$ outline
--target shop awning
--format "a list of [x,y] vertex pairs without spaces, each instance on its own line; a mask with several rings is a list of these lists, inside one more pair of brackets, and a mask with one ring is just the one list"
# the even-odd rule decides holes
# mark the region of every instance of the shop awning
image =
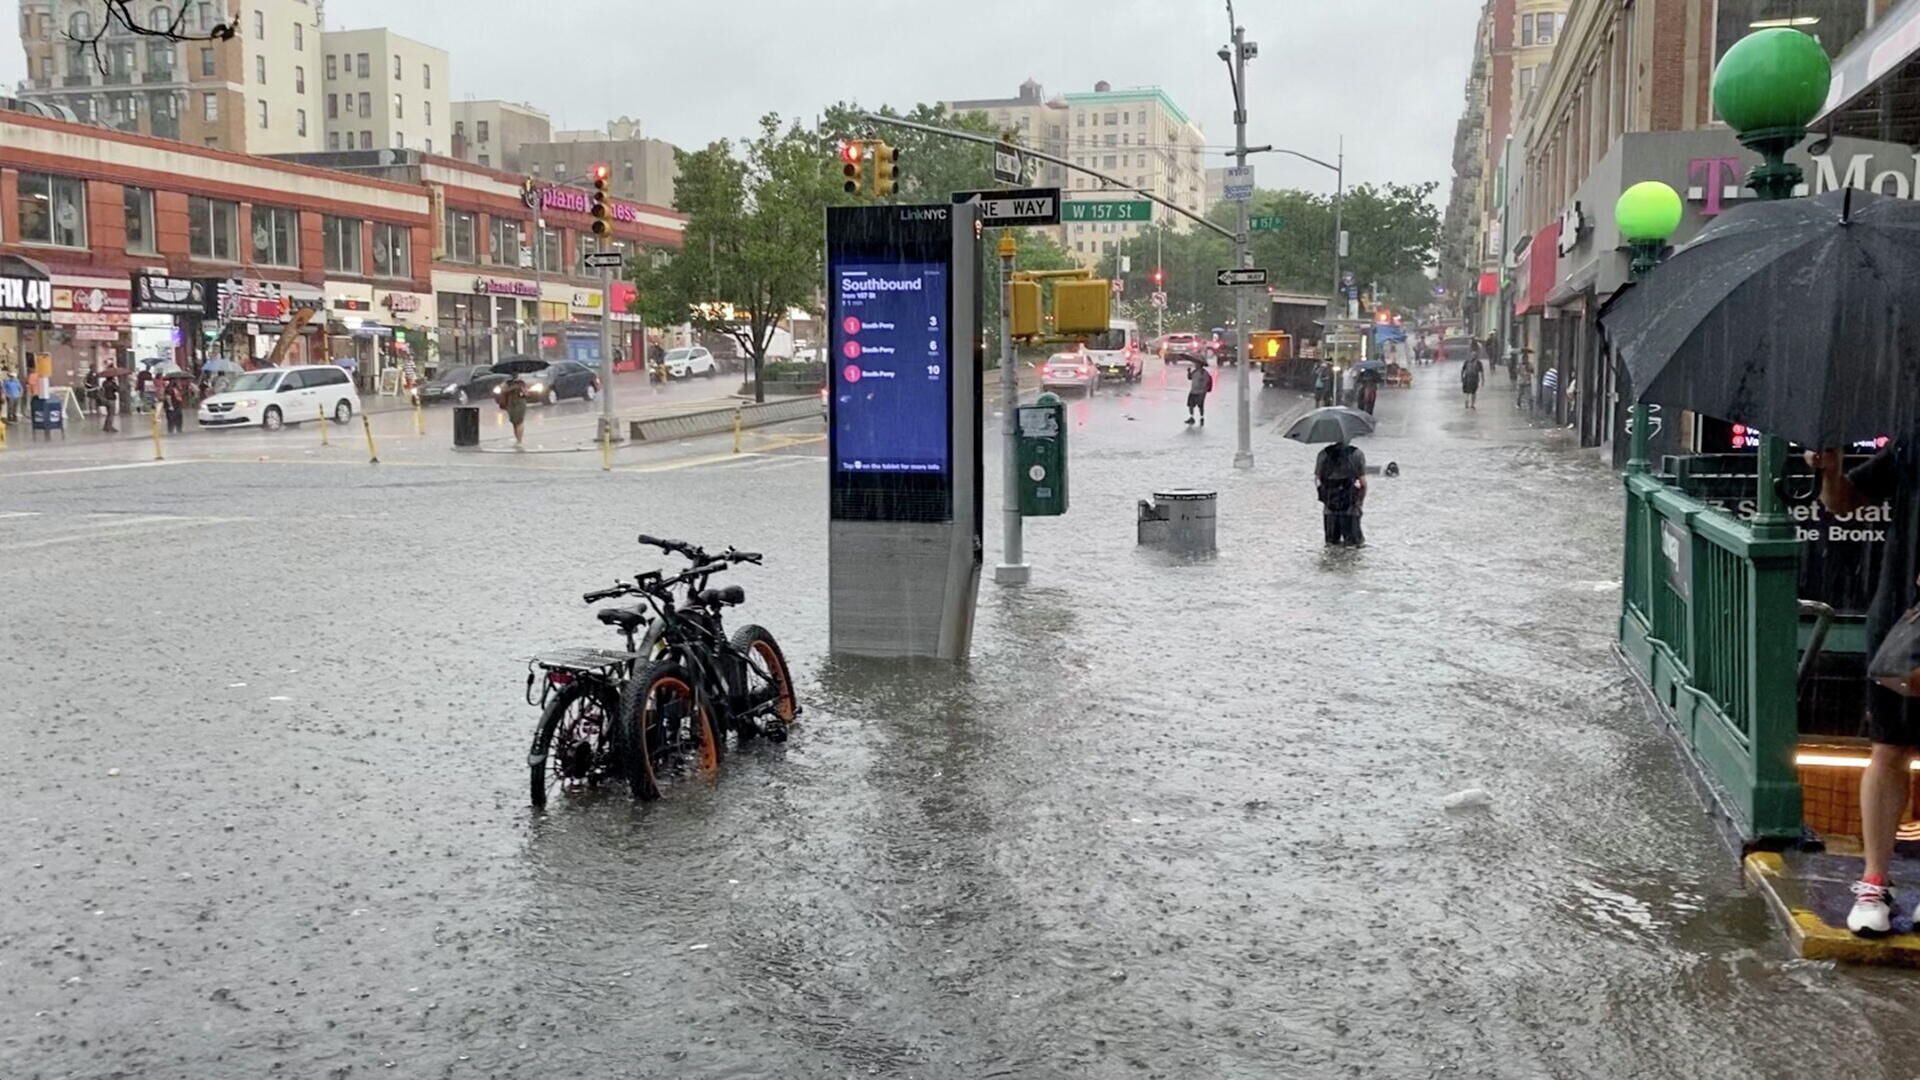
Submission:
[[1477,287],[1478,295],[1485,297],[1498,295],[1500,288],[1499,275],[1493,272],[1483,272],[1479,278]]
[[1824,134],[1861,137],[1910,145],[1920,143],[1920,4],[1909,0],[1883,15],[1878,23],[1835,60],[1827,104],[1812,128]]
[[1522,286],[1515,300],[1515,315],[1523,315],[1542,311],[1557,281],[1558,261],[1557,253],[1560,223],[1557,219],[1537,230],[1517,267],[1517,279]]

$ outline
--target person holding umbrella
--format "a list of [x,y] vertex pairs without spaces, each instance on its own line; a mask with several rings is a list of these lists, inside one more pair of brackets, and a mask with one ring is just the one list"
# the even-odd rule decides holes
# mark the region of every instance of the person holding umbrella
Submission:
[[120,368],[108,372],[100,382],[98,394],[104,410],[103,433],[117,433],[116,419],[119,407],[121,390],[119,381]]
[[502,386],[499,399],[500,406],[506,413],[513,432],[516,449],[523,449],[524,426],[527,410],[527,387],[520,374],[516,372],[511,374]]
[[1213,378],[1203,359],[1196,356],[1192,362],[1189,374],[1189,392],[1187,398],[1188,417],[1185,422],[1189,427],[1195,424],[1195,414],[1197,409],[1199,426],[1204,426],[1206,397],[1213,387]]
[[1360,521],[1367,487],[1365,454],[1350,442],[1356,436],[1370,434],[1376,429],[1373,416],[1351,408],[1337,406],[1314,409],[1290,426],[1284,437],[1307,444],[1330,443],[1317,455],[1315,465],[1316,496],[1322,505],[1325,542],[1328,546],[1359,546],[1365,543]]

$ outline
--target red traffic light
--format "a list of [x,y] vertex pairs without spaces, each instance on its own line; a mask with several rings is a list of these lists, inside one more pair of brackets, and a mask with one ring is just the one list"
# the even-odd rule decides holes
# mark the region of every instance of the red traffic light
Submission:
[[1162,268],[1157,268],[1153,271],[1152,278],[1153,283],[1156,287],[1164,284],[1164,272]]
[[857,140],[848,140],[840,142],[839,155],[844,162],[850,165],[857,165],[862,159],[864,155],[864,144]]
[[596,182],[604,182],[608,180],[610,176],[610,167],[603,163],[594,165],[591,170],[592,179]]

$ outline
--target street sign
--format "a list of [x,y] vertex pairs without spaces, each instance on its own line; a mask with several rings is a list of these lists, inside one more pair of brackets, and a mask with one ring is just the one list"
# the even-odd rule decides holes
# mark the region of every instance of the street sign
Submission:
[[584,263],[586,267],[600,269],[618,269],[624,264],[624,253],[617,251],[587,252],[584,257]]
[[1277,214],[1267,216],[1252,216],[1249,220],[1250,229],[1256,231],[1276,231],[1283,228],[1283,218]]
[[1065,203],[1062,210],[1062,220],[1068,222],[1145,222],[1150,220],[1152,204],[1149,200],[1073,200]]
[[1255,185],[1254,170],[1252,166],[1226,168],[1223,190],[1223,198],[1228,201],[1247,201],[1251,199]]
[[1116,297],[1122,294],[1125,288],[1125,280],[1117,277],[1111,280],[1111,291]]
[[993,176],[997,182],[1012,184],[1022,182],[1025,174],[1025,160],[1019,149],[1009,144],[1003,142],[995,144],[994,153]]
[[1216,284],[1221,287],[1266,285],[1268,281],[1268,271],[1263,268],[1252,268],[1234,269],[1228,268],[1216,270]]
[[976,204],[980,210],[980,224],[984,227],[1012,227],[1054,225],[1060,222],[1060,188],[994,190],[954,193],[954,204]]
[[1167,293],[1163,291],[1157,291],[1152,294],[1152,305],[1156,308],[1166,308],[1168,299]]

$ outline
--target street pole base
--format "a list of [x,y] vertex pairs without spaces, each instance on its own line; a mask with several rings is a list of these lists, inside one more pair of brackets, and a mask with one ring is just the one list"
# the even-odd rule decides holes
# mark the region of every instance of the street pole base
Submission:
[[610,420],[605,417],[599,417],[596,426],[595,442],[609,441],[615,444],[619,444],[625,441],[619,430],[619,424],[617,420]]
[[1030,579],[1030,566],[1026,564],[1002,564],[995,567],[994,579],[997,584],[1006,585],[1020,585],[1027,584]]
[[1233,467],[1237,469],[1246,470],[1251,470],[1254,466],[1254,456],[1249,452],[1236,452],[1233,462]]

